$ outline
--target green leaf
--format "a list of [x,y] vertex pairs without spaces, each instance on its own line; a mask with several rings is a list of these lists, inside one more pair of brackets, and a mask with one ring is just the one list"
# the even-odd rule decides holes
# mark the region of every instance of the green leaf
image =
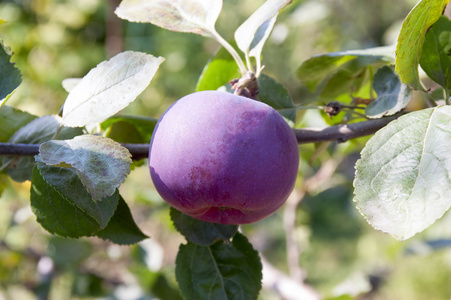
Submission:
[[[61,125],[61,117],[54,115],[50,115],[48,116],[44,116],[33,120],[29,122],[16,131],[9,140],[8,143],[40,144],[51,139],[59,129]],[[34,157],[18,156],[14,157],[8,156],[4,156],[2,159],[2,165],[8,165],[7,170],[8,175],[14,180],[20,182],[31,179],[32,173],[35,163]],[[70,138],[82,134],[82,130],[78,128],[73,128],[63,127],[58,137],[58,139]]]
[[185,245],[180,246],[176,261],[176,276],[183,298],[188,300],[195,299],[208,299],[223,300],[238,299],[242,300],[249,299],[257,299],[261,286],[262,272],[262,267],[258,253],[252,247],[246,237],[239,233],[234,236],[232,243],[226,243],[221,241],[207,247],[197,245],[189,242]]
[[388,66],[384,66],[374,75],[373,87],[377,94],[377,98],[365,109],[365,114],[371,118],[378,118],[395,114],[405,107],[411,101],[412,92],[409,87],[401,82],[398,76],[394,72],[392,68]]
[[[261,5],[235,32],[235,39],[239,49],[245,53],[249,53],[249,50],[254,49],[254,56],[260,53],[264,43],[270,32],[275,22],[275,20],[280,10],[292,2],[292,0],[268,0]],[[252,44],[253,48],[250,48]]]
[[262,74],[258,77],[259,91],[258,97],[260,101],[269,105],[275,109],[283,116],[294,123],[296,116],[296,109],[290,96],[286,88],[280,83],[271,77],[264,74]]
[[204,68],[202,73],[197,83],[196,91],[215,90],[222,86],[226,85],[230,80],[241,77],[237,64],[233,58],[230,54],[225,48],[221,47],[217,52],[214,57],[210,60]]
[[14,63],[10,62],[11,55],[0,40],[0,108],[5,104],[8,99],[14,92],[21,83],[22,81],[21,73],[18,69],[14,67]]
[[399,74],[401,81],[414,89],[424,90],[419,78],[418,66],[426,33],[430,26],[432,26],[439,18],[449,0],[422,0],[417,3],[404,21],[399,35],[396,50],[396,59],[395,63],[396,67],[395,71]]
[[145,1],[135,0],[123,0],[114,12],[121,18],[133,22],[151,23],[155,25],[172,31],[193,33],[209,37],[214,35],[216,21],[222,9],[222,0],[200,0],[196,1],[188,0],[149,0]]
[[451,201],[449,194],[451,187],[451,127],[451,106],[442,106],[410,113],[390,123],[378,132],[370,139],[361,153],[361,159],[356,163],[355,190],[355,201],[360,211],[374,228],[388,233],[400,240],[405,240],[427,228],[443,215],[451,206]]
[[430,29],[427,33],[424,42],[420,59],[420,65],[427,75],[433,80],[445,88],[449,88],[447,74],[448,70],[451,66],[451,59],[450,55],[451,47],[451,22],[446,16],[441,16],[435,24]]
[[51,141],[44,143],[40,146],[40,159],[45,163],[49,165],[60,166],[66,167],[68,165],[76,169],[78,175],[83,185],[96,202],[106,197],[112,195],[130,172],[131,156],[128,150],[113,140],[99,136],[91,135],[82,135],[71,140],[57,141]]
[[110,138],[120,143],[149,143],[154,129],[158,120],[153,118],[144,117],[138,116],[114,116],[101,123],[100,126],[103,131],[106,131],[106,137]]
[[149,84],[164,58],[138,52],[128,51],[119,54],[107,61],[102,62],[90,71],[70,92],[65,102],[63,110],[63,125],[73,127],[81,127],[101,122],[123,109],[137,97]]
[[56,190],[44,180],[36,166],[33,170],[32,182],[30,194],[31,207],[33,212],[36,216],[38,221],[44,229],[53,234],[65,237],[78,238],[84,236],[90,236],[100,229],[99,224],[91,217],[76,206],[68,201]]
[[7,142],[11,137],[17,130],[31,121],[37,117],[30,114],[9,106],[4,105],[0,110],[0,142]]
[[[131,215],[129,208],[117,191],[113,196],[100,203],[94,204],[98,207],[93,207],[89,202],[87,194],[70,169],[66,169],[46,166],[43,164],[38,164],[39,168],[35,166],[33,173],[30,198],[32,210],[36,216],[38,221],[44,229],[53,234],[64,237],[78,238],[84,236],[91,236],[95,235],[103,239],[107,239],[115,243],[122,245],[127,245],[135,243],[147,238],[136,225]],[[114,213],[103,230],[97,221],[84,211],[86,209],[95,213],[99,209],[104,209]],[[56,177],[59,172],[55,169],[59,169],[61,179],[59,181]],[[81,199],[77,199],[76,195],[77,189]],[[105,215],[105,211],[98,211],[99,214]],[[70,185],[70,187],[64,187],[64,183]],[[56,186],[50,185],[47,180]],[[104,218],[100,221],[104,223]],[[43,171],[42,175],[39,169]],[[79,206],[84,207],[81,210]]]
[[98,237],[104,239],[109,240],[114,243],[121,245],[129,245],[137,243],[149,237],[143,233],[136,224],[132,216],[129,208],[123,198],[119,194],[119,202],[115,213],[108,224],[106,228],[99,231],[95,234]]
[[172,207],[171,207],[170,211],[170,215],[173,222],[174,226],[179,232],[185,236],[188,241],[196,244],[202,246],[209,246],[218,241],[219,240],[228,240],[233,237],[236,233],[238,229],[238,225],[228,225],[212,223],[201,221],[191,217],[184,214]]
[[117,191],[111,196],[107,197],[101,201],[93,201],[92,197],[84,188],[75,170],[71,168],[64,168],[49,166],[43,163],[37,163],[38,170],[43,179],[67,201],[75,205],[80,209],[85,212],[97,222],[100,226],[100,228],[105,228],[113,215],[118,204],[119,194]]
[[302,63],[297,72],[298,77],[312,92],[316,91],[316,95],[322,93],[323,96],[333,98],[344,93],[349,93],[353,90],[357,91],[359,87],[363,85],[364,79],[368,80],[371,78],[364,78],[365,71],[369,68],[378,68],[387,64],[393,63],[395,59],[393,46],[381,47],[368,49],[329,53],[312,57]]

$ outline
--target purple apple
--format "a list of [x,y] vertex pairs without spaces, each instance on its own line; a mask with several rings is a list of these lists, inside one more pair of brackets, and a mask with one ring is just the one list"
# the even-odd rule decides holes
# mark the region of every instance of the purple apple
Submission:
[[202,91],[185,96],[172,105],[162,116],[158,122],[153,134],[150,146],[149,161],[151,175],[154,185],[163,199],[176,209],[188,215],[203,221],[226,224],[243,224],[256,222],[270,215],[282,206],[293,189],[298,172],[299,156],[297,141],[293,131],[278,112],[264,103],[228,93],[216,91]]

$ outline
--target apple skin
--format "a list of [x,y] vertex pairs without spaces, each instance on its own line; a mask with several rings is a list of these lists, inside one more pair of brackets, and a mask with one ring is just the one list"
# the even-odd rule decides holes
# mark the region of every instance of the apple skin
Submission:
[[298,172],[299,156],[297,141],[293,131],[279,113],[271,107],[261,102],[224,92],[214,91],[202,91],[185,96],[173,104],[162,116],[157,123],[150,143],[149,162],[151,177],[155,187],[163,199],[176,209],[190,216],[203,221],[225,224],[244,224],[256,222],[270,215],[283,205],[293,189]]

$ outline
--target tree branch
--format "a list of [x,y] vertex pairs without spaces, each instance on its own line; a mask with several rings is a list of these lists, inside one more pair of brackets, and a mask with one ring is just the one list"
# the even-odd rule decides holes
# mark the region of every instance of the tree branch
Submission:
[[[40,144],[18,144],[4,143],[0,143],[0,156],[33,156],[39,154],[39,150]],[[126,148],[127,148],[132,155],[133,160],[137,160],[147,158],[149,149],[149,144],[121,144]]]
[[397,114],[393,116],[376,119],[355,123],[343,125],[336,125],[325,128],[314,128],[294,129],[297,138],[298,144],[314,143],[318,142],[331,141],[344,142],[348,140],[372,134],[374,133],[392,121],[398,118],[402,114]]
[[[396,119],[399,115],[388,117],[344,125],[337,125],[324,128],[314,128],[294,129],[297,140],[299,144],[313,143],[327,141],[334,141],[343,142],[347,140],[372,134],[392,121]],[[22,144],[0,143],[0,156],[31,156],[39,154],[39,144]],[[121,144],[131,152],[133,160],[137,160],[147,158],[149,150],[149,144]]]

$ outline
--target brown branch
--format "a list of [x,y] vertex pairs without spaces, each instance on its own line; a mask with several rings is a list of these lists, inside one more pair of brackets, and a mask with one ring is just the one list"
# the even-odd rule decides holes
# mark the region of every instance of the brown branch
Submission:
[[[0,143],[0,156],[33,156],[39,154],[39,150],[40,144],[18,144],[4,143]],[[132,159],[137,160],[147,158],[149,149],[149,144],[121,144],[126,148],[127,148],[132,155]]]
[[[372,134],[398,117],[399,115],[388,117],[344,125],[337,125],[324,128],[314,128],[294,129],[298,143],[302,144],[329,141],[334,141],[343,142],[347,140]],[[22,144],[0,143],[0,156],[31,156],[39,154],[39,144]],[[149,144],[121,144],[130,151],[133,159],[136,160],[147,158],[149,150]]]
[[331,141],[344,142],[348,140],[372,134],[400,116],[399,114],[393,116],[344,125],[336,125],[325,128],[314,128],[294,129],[297,138],[298,144],[314,143],[318,142]]

